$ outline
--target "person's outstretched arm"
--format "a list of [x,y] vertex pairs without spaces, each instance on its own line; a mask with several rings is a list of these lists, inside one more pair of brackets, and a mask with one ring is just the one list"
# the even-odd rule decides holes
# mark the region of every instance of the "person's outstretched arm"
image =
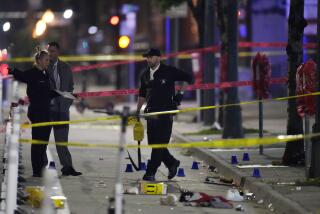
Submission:
[[186,72],[174,67],[171,67],[173,72],[174,80],[175,81],[179,81],[186,82],[190,84],[193,84],[194,82],[194,78],[192,73],[190,73]]
[[29,83],[31,78],[30,73],[31,72],[26,71],[22,71],[18,69],[14,68],[9,68],[8,71],[9,74],[13,75],[14,79],[16,79],[18,81],[26,83]]

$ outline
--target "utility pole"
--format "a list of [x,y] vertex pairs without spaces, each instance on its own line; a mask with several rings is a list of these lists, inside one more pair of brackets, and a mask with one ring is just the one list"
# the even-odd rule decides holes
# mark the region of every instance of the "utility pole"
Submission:
[[[313,178],[318,177],[320,177],[320,145],[320,141],[319,137],[312,139],[311,163],[310,172],[309,176]],[[316,103],[317,109],[316,107],[315,123],[313,127],[313,133],[320,133],[320,96],[316,96]],[[320,0],[318,0],[317,7],[318,5],[317,12],[317,53],[319,53],[320,49]],[[316,55],[317,69],[317,91],[320,91],[320,55],[318,54]]]
[[[214,44],[215,21],[214,8],[214,1],[210,0],[206,0],[204,4],[205,4],[205,9],[204,14],[205,12],[204,41],[204,47],[213,46]],[[209,52],[204,54],[204,66],[203,83],[215,83],[215,61],[214,52]],[[214,89],[210,90],[205,90],[203,93],[203,106],[211,106],[215,105],[215,90]],[[203,119],[204,125],[212,125],[215,121],[215,109],[205,110],[203,113]]]
[[[238,1],[231,0],[227,0],[228,1],[227,22],[227,28],[228,46],[227,48],[228,56],[227,81],[238,81],[238,14]],[[224,121],[223,138],[243,138],[244,134],[243,133],[242,122],[241,109],[239,105],[234,106],[226,107],[224,109]],[[226,90],[226,104],[232,104],[239,103],[238,92],[238,87],[233,87]]]

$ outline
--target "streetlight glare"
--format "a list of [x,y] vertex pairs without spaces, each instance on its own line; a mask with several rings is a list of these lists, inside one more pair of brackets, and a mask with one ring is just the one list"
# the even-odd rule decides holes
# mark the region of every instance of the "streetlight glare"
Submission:
[[71,18],[73,14],[73,10],[72,9],[68,9],[64,11],[63,16],[65,19],[70,19]]
[[33,38],[36,38],[42,35],[45,31],[47,26],[45,22],[43,20],[39,20],[36,25],[35,30],[33,32]]
[[98,30],[99,29],[95,26],[90,26],[88,30],[88,33],[91,34],[95,34]]
[[50,10],[46,10],[42,17],[42,19],[45,23],[49,23],[53,22],[55,17],[53,12]]
[[123,49],[128,47],[130,43],[130,38],[127,36],[121,36],[119,39],[118,44],[120,48],[124,48]]
[[115,16],[117,15],[113,16],[110,18],[110,24],[115,26],[115,25],[119,24],[120,19],[119,16]]
[[11,26],[10,22],[5,22],[3,25],[3,31],[5,32],[10,30]]
[[1,50],[0,48],[0,62],[6,60],[7,60],[8,54],[7,49],[6,49]]

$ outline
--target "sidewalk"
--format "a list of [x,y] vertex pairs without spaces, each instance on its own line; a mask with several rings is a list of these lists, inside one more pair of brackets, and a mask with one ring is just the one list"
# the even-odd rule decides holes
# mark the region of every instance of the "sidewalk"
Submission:
[[[264,154],[259,156],[259,148],[219,149],[212,149],[194,148],[190,149],[193,155],[204,160],[209,164],[217,168],[219,172],[228,178],[233,178],[237,184],[254,193],[258,201],[262,199],[265,207],[272,205],[277,213],[288,213],[292,214],[297,213],[301,214],[310,213],[320,213],[320,187],[312,186],[301,186],[295,185],[295,181],[306,181],[305,170],[303,167],[284,167],[286,166],[260,167],[262,166],[271,165],[272,161],[280,161],[283,153],[285,144],[278,144],[264,148]],[[194,124],[186,122],[177,122],[173,125],[175,126],[174,136],[178,142],[204,141],[204,139],[210,139],[221,138],[221,135],[184,135],[182,133],[198,131],[207,128],[198,123]],[[252,177],[253,169],[254,165],[262,165],[258,168],[260,169],[261,178]],[[231,155],[236,155],[239,163],[231,165]],[[250,161],[242,161],[244,151],[249,153]],[[246,165],[249,168],[241,168]],[[258,137],[256,135],[249,137]]]
[[[259,155],[256,148],[248,150],[222,150],[192,149],[192,156],[186,156],[178,149],[170,149],[177,159],[181,160],[181,166],[185,171],[186,177],[175,177],[171,183],[167,181],[167,170],[162,164],[156,176],[158,182],[164,181],[173,188],[169,191],[179,197],[180,193],[179,189],[185,189],[196,192],[203,192],[215,196],[219,195],[224,196],[230,187],[212,184],[205,184],[204,180],[208,174],[207,163],[198,170],[191,170],[192,161],[204,160],[211,165],[217,167],[220,174],[226,177],[234,178],[237,183],[242,185],[256,195],[256,201],[233,202],[234,207],[240,204],[244,207],[246,213],[258,214],[271,213],[269,206],[275,208],[275,213],[316,213],[319,208],[320,194],[319,187],[302,187],[285,184],[304,178],[304,168],[260,168],[262,179],[251,178],[252,168],[242,169],[230,164],[231,154],[236,154],[240,163],[248,165],[242,161],[242,155],[244,151],[248,151],[250,155],[250,164],[269,164],[274,160],[279,160],[284,147],[278,146],[274,148],[266,148],[263,156]],[[82,213],[107,213],[108,199],[113,193],[118,154],[116,150],[103,148],[90,148],[70,147],[74,165],[77,170],[83,172],[82,176],[77,177],[67,176],[59,179],[71,213],[75,214]],[[185,206],[181,203],[174,207],[160,205],[161,195],[129,195],[125,194],[125,204],[126,214],[144,213],[148,214],[173,213],[240,213],[234,209],[220,209]],[[114,144],[119,142],[120,128],[117,121],[108,123],[100,122],[70,125],[70,141],[77,142],[100,144]],[[180,122],[184,120],[183,115],[179,116],[179,121],[174,122],[175,141],[203,141],[203,137],[212,138],[221,138],[217,135],[208,136],[184,137],[182,133],[198,131],[204,128],[200,123]],[[23,143],[23,162],[26,169],[23,175],[27,180],[26,185],[43,185],[42,180],[31,177],[30,150],[30,145]],[[124,173],[124,187],[135,185],[140,181],[144,171]],[[95,114],[91,111],[86,111],[83,115],[77,114],[72,107],[72,120],[104,116]],[[49,148],[57,166],[58,175],[60,173],[60,166],[55,148],[52,144]],[[150,155],[150,149],[142,149],[142,161],[146,162]],[[132,129],[128,128],[126,138],[128,144],[136,144],[132,140]],[[30,138],[30,130],[23,130],[21,138]],[[30,212],[39,213],[39,209],[33,209],[25,205],[21,207]],[[243,123],[247,128],[256,119]],[[269,121],[273,129],[280,131],[276,126],[272,125],[274,121]],[[127,160],[122,166],[123,172],[129,162]],[[273,118],[278,123],[283,123],[283,119]],[[141,144],[146,145],[146,138]],[[129,151],[134,155],[136,150]],[[264,203],[258,203],[262,198]]]
[[[117,166],[118,150],[96,147],[89,148],[75,147],[69,147],[71,152],[75,168],[84,174],[81,176],[75,177],[71,176],[59,178],[64,194],[67,198],[68,206],[71,214],[86,214],[90,213],[103,214],[107,213],[108,203],[109,197],[113,196],[114,184]],[[267,214],[272,213],[261,205],[257,204],[253,201],[248,200],[241,202],[233,202],[234,208],[232,209],[222,209],[186,206],[178,201],[177,206],[166,206],[160,205],[160,199],[164,195],[134,195],[124,194],[124,200],[125,214],[143,214],[182,213],[194,214],[211,213],[225,214],[240,213],[234,209],[238,205],[242,205],[244,209],[243,213],[254,214]],[[208,174],[208,168],[201,165],[199,170],[195,170],[191,169],[193,161],[200,159],[190,156],[183,155],[179,149],[170,149],[176,158],[181,161],[181,166],[185,172],[186,177],[176,177],[170,182],[167,178],[168,170],[162,165],[159,169],[155,179],[159,182],[164,182],[168,184],[170,193],[175,194],[179,199],[180,193],[180,189],[185,189],[195,192],[204,192],[210,195],[217,196],[225,196],[230,187],[221,185],[205,184],[205,179]],[[116,144],[119,142],[120,128],[117,122],[112,121],[107,123],[103,122],[76,124],[70,126],[70,141],[77,142],[100,144]],[[30,150],[30,145],[23,143],[23,161],[26,169],[23,175],[27,180],[26,185],[43,186],[43,180],[31,177]],[[124,179],[123,180],[124,188],[136,185],[141,181],[144,171],[125,173],[126,164],[131,163],[126,159],[122,166]],[[80,119],[101,116],[88,111],[83,115],[75,114],[73,110],[72,119]],[[52,144],[49,149],[56,164],[58,174],[60,174],[60,166],[55,148]],[[132,127],[128,127],[126,138],[128,144],[137,144],[132,139]],[[142,161],[145,163],[150,156],[150,149],[142,149]],[[21,207],[29,213],[40,213],[39,209],[33,209],[26,204]],[[26,138],[30,138],[30,130],[24,130],[21,137]],[[136,149],[129,150],[135,161],[137,160],[136,153]],[[146,138],[141,144],[146,146]]]

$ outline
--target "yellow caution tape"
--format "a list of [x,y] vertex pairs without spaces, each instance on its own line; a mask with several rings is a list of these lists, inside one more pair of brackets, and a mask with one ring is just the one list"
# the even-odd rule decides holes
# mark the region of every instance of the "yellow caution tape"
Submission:
[[[306,135],[301,134],[295,135],[280,135],[276,137],[253,138],[235,139],[217,139],[209,141],[194,142],[186,143],[163,144],[143,145],[138,145],[128,144],[123,147],[128,149],[139,148],[225,148],[252,147],[262,145],[268,145],[282,143],[290,142],[303,139],[309,139],[313,137],[319,137],[320,133],[313,133]],[[60,142],[55,145],[62,146],[84,147],[91,148],[119,148],[119,144],[92,144],[76,142]],[[28,139],[21,139],[18,141],[22,143],[39,144],[48,144],[48,142],[44,141]]]
[[72,124],[79,123],[90,122],[103,121],[116,120],[120,119],[120,116],[114,116],[110,117],[103,117],[88,119],[77,120],[63,121],[45,122],[30,124],[21,124],[21,128],[26,128],[37,127],[50,126],[61,125]]
[[[79,147],[96,148],[117,148],[120,146],[116,144],[91,144],[76,142],[57,142],[51,144],[55,144],[59,146],[66,146]],[[46,141],[37,140],[29,139],[22,139],[24,138],[18,140],[20,141],[18,142],[23,143],[33,144],[40,145],[50,144]]]
[[[320,92],[314,92],[314,93],[299,95],[283,97],[278,98],[268,99],[249,101],[231,104],[218,105],[210,106],[197,107],[185,108],[179,110],[175,110],[156,112],[141,114],[142,117],[152,117],[160,115],[173,114],[189,112],[196,111],[206,110],[218,108],[222,108],[235,106],[242,105],[253,104],[261,102],[280,101],[302,97],[309,96],[313,96],[320,95]],[[102,117],[89,119],[77,120],[66,121],[46,122],[30,124],[21,124],[21,128],[41,127],[46,126],[62,125],[69,124],[88,122],[102,121],[119,120],[121,116],[114,116],[110,117]],[[129,117],[128,121],[128,125],[134,125],[136,122],[136,118],[132,116],[133,117]]]
[[[115,54],[113,55],[83,55],[77,56],[73,55],[69,56],[63,56],[59,57],[64,61],[69,62],[79,62],[100,61],[141,61],[145,59],[140,55],[142,54],[131,55],[119,54]],[[32,62],[34,61],[33,57],[18,57],[16,58],[12,58],[7,60],[7,62],[12,63],[19,63]],[[257,55],[257,51],[239,51],[238,56],[241,57],[249,57]],[[281,50],[277,51],[271,51],[265,50],[264,53],[269,56],[273,56],[286,55],[286,52]],[[182,53],[174,57],[181,59],[190,59],[192,58],[191,54],[186,53]],[[311,54],[315,53],[317,51],[313,50],[306,50],[306,53]],[[220,53],[216,53],[215,55],[218,59],[220,57]],[[164,57],[164,59],[168,58],[170,57]]]
[[[94,61],[116,61],[139,60],[143,60],[144,58],[140,55],[127,55],[121,54],[123,55],[118,55],[114,54],[116,55],[93,55],[67,56],[60,56],[61,60],[68,62],[78,62],[87,61],[85,62]],[[17,63],[32,62],[35,60],[31,57],[16,57],[18,58],[13,58],[6,60],[11,63]]]

